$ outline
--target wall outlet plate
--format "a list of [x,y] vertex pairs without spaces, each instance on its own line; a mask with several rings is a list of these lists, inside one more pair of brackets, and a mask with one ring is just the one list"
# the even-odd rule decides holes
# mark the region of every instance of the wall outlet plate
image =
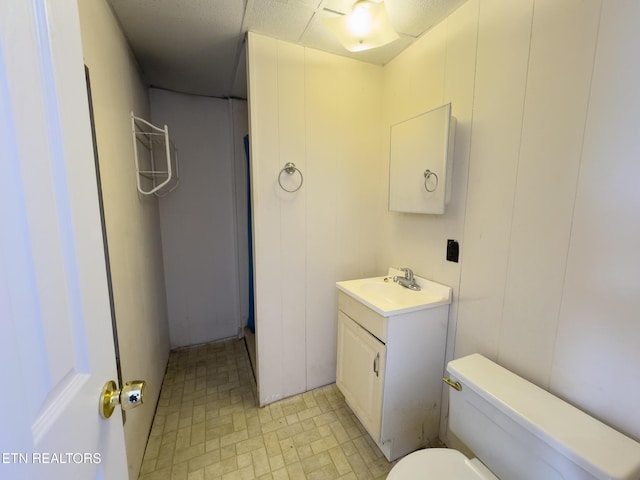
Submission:
[[459,244],[456,240],[448,239],[447,241],[447,245],[446,260],[453,262],[458,263],[459,259]]

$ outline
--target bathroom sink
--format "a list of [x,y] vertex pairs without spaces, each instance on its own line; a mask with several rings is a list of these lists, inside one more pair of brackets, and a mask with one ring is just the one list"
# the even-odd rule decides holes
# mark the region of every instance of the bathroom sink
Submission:
[[385,302],[401,306],[413,303],[417,301],[424,301],[428,303],[439,300],[439,297],[435,297],[426,292],[417,292],[401,286],[395,283],[390,280],[386,282],[380,280],[363,283],[359,288],[359,292],[363,295],[373,298],[377,298]]
[[402,276],[403,272],[390,268],[388,276],[374,277],[340,282],[336,283],[337,288],[385,317],[434,307],[451,303],[451,288],[423,278],[415,276],[416,283],[422,287],[419,291],[411,290],[393,282],[392,278],[395,274]]

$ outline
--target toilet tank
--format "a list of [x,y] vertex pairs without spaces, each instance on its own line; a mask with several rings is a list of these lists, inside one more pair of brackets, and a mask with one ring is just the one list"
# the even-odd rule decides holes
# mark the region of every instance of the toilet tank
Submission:
[[567,403],[480,355],[474,354],[450,362],[447,367],[451,379],[460,383],[463,388],[459,391],[450,388],[449,430],[461,441],[501,480],[550,480],[615,479],[640,480],[640,444]]

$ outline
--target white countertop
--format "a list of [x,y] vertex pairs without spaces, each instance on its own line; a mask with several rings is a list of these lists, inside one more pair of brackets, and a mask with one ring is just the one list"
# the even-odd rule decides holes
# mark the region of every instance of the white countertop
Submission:
[[376,277],[337,282],[336,287],[346,294],[357,300],[381,315],[387,317],[450,304],[452,295],[452,288],[414,275],[415,282],[422,287],[420,291],[415,291],[402,286],[392,280],[393,275],[403,275],[403,273],[393,269],[389,269],[389,275]]

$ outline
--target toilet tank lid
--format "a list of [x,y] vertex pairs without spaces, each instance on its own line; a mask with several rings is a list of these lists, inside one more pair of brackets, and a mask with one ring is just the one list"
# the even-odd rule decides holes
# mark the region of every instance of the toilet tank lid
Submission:
[[546,391],[491,361],[479,354],[474,354],[448,362],[447,369],[450,375],[462,384],[463,389],[468,388],[486,400],[530,432],[596,477],[604,479],[637,479],[640,474],[640,444]]

